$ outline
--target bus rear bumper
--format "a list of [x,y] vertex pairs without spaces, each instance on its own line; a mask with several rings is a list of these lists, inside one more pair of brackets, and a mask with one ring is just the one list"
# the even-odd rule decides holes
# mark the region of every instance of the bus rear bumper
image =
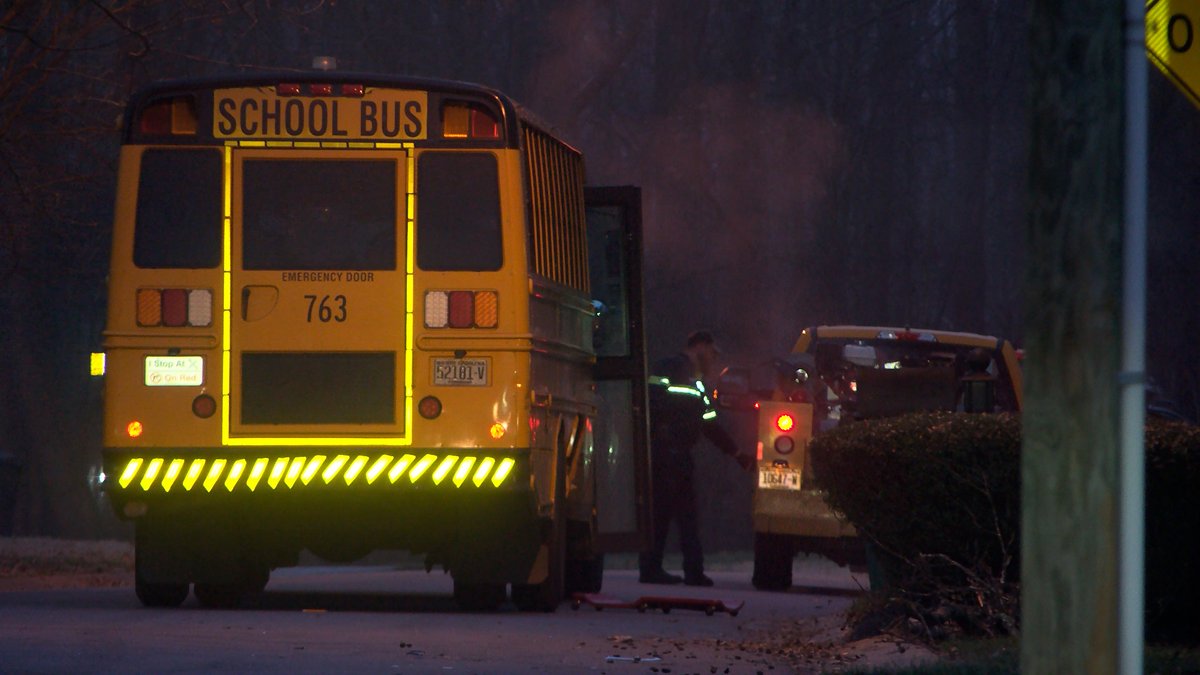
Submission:
[[333,562],[352,562],[376,550],[404,550],[425,554],[428,566],[441,565],[458,577],[489,581],[523,581],[528,577],[540,547],[542,530],[530,485],[527,450],[490,453],[442,449],[363,454],[314,451],[310,453],[258,451],[239,455],[206,450],[152,451],[109,449],[105,456],[106,492],[119,516],[136,522],[140,576],[151,582],[202,581],[219,584],[243,574],[246,567],[264,569],[294,565],[302,549]]

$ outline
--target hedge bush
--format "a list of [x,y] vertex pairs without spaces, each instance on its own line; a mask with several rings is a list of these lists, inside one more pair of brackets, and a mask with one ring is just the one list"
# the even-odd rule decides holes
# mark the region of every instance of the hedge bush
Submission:
[[[1019,416],[1007,414],[916,413],[899,417],[858,422],[842,426],[813,440],[811,448],[814,476],[827,492],[830,505],[850,519],[882,555],[882,566],[889,582],[922,622],[955,614],[968,605],[983,605],[975,617],[954,617],[962,630],[1004,634],[1009,621],[1015,629],[1019,577],[1020,473],[1021,430]],[[1147,628],[1151,637],[1171,639],[1196,635],[1200,622],[1194,608],[1200,605],[1200,515],[1195,494],[1200,490],[1200,427],[1152,419],[1146,425],[1147,518],[1146,587]]]
[[1145,562],[1147,627],[1152,638],[1176,641],[1181,639],[1196,645],[1200,641],[1200,540],[1200,427],[1177,422],[1149,420],[1146,435],[1146,557]]
[[920,555],[943,555],[971,569],[984,563],[994,576],[1014,576],[1019,566],[1018,536],[1020,519],[1020,424],[1013,415],[971,415],[947,413],[919,413],[844,425],[815,439],[811,446],[814,476],[828,492],[829,505],[849,518],[881,550],[902,561],[915,561]]

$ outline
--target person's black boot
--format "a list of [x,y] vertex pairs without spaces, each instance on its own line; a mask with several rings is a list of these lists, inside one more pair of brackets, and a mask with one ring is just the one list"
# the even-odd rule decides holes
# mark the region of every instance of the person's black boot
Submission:
[[699,573],[691,575],[687,575],[683,581],[685,585],[696,586],[710,587],[714,585],[714,581],[709,577],[703,573]]

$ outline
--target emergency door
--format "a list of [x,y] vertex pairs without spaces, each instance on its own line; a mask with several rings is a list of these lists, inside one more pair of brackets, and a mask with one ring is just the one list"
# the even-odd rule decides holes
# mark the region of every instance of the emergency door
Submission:
[[590,285],[597,316],[592,340],[598,358],[594,370],[600,409],[598,424],[594,431],[595,485],[598,536],[596,542],[603,552],[642,550],[650,547],[651,517],[645,346],[643,325],[641,203],[640,187],[587,187],[585,191],[588,232]]
[[406,296],[407,183],[404,152],[322,151],[237,149],[232,156],[232,202],[226,277],[229,326],[225,344],[228,372],[227,444],[293,445],[396,444],[406,442],[405,374],[409,359],[405,349],[406,314],[412,300]]

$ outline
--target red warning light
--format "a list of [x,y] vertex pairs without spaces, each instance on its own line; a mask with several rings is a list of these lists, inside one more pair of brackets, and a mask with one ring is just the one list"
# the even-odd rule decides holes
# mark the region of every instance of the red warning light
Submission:
[[775,424],[777,429],[782,432],[789,432],[795,427],[795,420],[793,416],[787,413],[783,413],[776,417]]

